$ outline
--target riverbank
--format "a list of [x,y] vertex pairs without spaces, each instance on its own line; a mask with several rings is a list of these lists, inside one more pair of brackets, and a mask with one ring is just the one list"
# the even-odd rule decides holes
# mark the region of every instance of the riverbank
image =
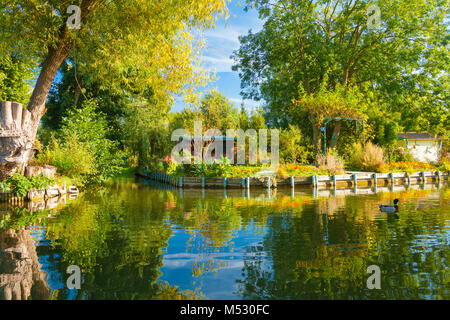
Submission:
[[294,187],[297,185],[317,187],[351,187],[380,186],[406,184],[420,184],[447,181],[449,176],[448,172],[434,171],[423,171],[410,174],[405,172],[379,173],[374,173],[358,172],[339,175],[324,175],[280,177],[272,176],[250,177],[241,178],[229,177],[178,177],[160,172],[149,172],[146,170],[137,170],[136,173],[145,178],[182,188],[194,188],[198,189],[211,188],[237,188],[244,189],[252,187],[269,188],[275,188],[279,186],[287,186]]

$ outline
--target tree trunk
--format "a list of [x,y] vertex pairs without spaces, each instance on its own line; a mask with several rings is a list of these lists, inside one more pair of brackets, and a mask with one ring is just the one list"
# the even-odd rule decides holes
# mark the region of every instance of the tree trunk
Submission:
[[33,142],[30,138],[32,136],[31,127],[31,113],[23,108],[21,104],[12,102],[1,102],[0,107],[0,180],[6,179],[8,177],[18,171],[23,171],[27,162],[31,155]]
[[313,136],[315,151],[315,155],[317,156],[320,152],[321,154],[321,140],[322,134],[320,129],[321,128],[314,125],[313,126]]
[[330,141],[330,148],[336,148],[338,139],[339,137],[341,126],[341,121],[337,121],[335,125],[333,130],[332,137],[335,137],[337,138],[335,139],[332,138]]
[[71,40],[69,34],[63,28],[60,39],[56,48],[51,48],[45,60],[28,105],[28,110],[24,109],[21,104],[12,102],[1,102],[0,107],[0,180],[5,179],[13,174],[24,170],[32,155],[32,147],[36,137],[39,122],[45,112],[45,105],[51,85],[56,74],[63,61],[68,57],[71,47]]

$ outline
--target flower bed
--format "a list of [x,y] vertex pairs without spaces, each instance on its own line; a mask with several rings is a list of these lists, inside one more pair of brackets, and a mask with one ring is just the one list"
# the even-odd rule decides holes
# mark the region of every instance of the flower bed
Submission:
[[384,164],[380,166],[379,170],[381,173],[398,172],[404,172],[411,173],[423,171],[435,171],[439,168],[434,165],[428,163],[415,161],[400,161],[398,162],[393,162]]
[[329,175],[330,173],[328,170],[320,169],[314,166],[308,165],[286,164],[284,165],[280,165],[277,175],[279,177],[280,177],[284,178],[293,176],[296,177],[304,177],[318,175]]
[[[170,156],[166,156],[163,160],[156,163],[150,166],[151,171],[165,173],[177,177],[237,177],[241,178],[246,177],[254,177],[260,172],[270,170],[270,166],[266,165],[258,166],[252,166],[232,165],[224,159],[223,163],[204,164],[176,164]],[[292,176],[303,177],[317,175],[327,175],[331,174],[328,170],[320,169],[314,166],[308,165],[284,164],[279,166],[276,176],[284,178]]]

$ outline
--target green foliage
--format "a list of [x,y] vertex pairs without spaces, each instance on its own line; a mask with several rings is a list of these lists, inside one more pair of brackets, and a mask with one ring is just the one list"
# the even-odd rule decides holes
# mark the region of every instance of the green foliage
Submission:
[[41,132],[45,129],[57,130],[61,128],[62,124],[62,119],[67,116],[69,110],[83,107],[84,103],[91,99],[95,98],[96,103],[95,107],[95,111],[103,114],[108,126],[107,135],[108,139],[121,142],[123,137],[123,127],[121,123],[125,115],[126,107],[130,103],[133,93],[125,90],[116,91],[107,87],[102,86],[101,82],[97,77],[97,73],[90,73],[86,72],[81,74],[78,70],[75,74],[74,62],[65,62],[60,69],[62,76],[61,80],[57,83],[53,84],[49,94],[49,98],[46,104],[47,111],[42,119],[42,125]]
[[128,105],[125,111],[125,121],[123,127],[124,136],[122,140],[124,145],[130,152],[130,154],[138,159],[138,165],[144,167],[156,159],[162,158],[164,154],[169,154],[173,146],[171,140],[170,132],[173,130],[171,126],[173,115],[169,116],[166,110],[157,106],[150,101],[142,99]]
[[[325,125],[325,118],[361,119],[365,117],[364,113],[367,107],[364,101],[361,93],[356,86],[344,87],[338,84],[331,90],[327,89],[326,82],[324,82],[316,93],[306,94],[301,86],[299,92],[300,100],[293,99],[293,106],[290,107],[289,113],[294,122],[299,124],[304,132],[312,132],[316,152],[322,152],[321,147],[322,132],[319,129]],[[327,125],[329,126],[334,125],[333,130],[328,130],[328,134],[327,138],[330,143],[330,148],[336,148],[337,140],[333,140],[333,135],[338,139],[342,127],[346,120],[335,119]],[[355,136],[354,132],[347,132],[347,135]]]
[[11,54],[10,56],[0,57],[0,101],[12,101],[26,104],[30,96],[30,82],[34,77],[30,64],[28,64],[20,58]]
[[122,163],[122,158],[123,154],[118,150],[118,142],[107,139],[108,130],[107,123],[103,114],[96,111],[96,103],[93,99],[84,103],[82,108],[69,110],[68,115],[62,119],[62,126],[57,137],[62,141],[67,142],[76,136],[77,141],[86,145],[89,152],[93,155],[95,162],[96,174],[90,176],[90,181],[100,183],[113,176],[116,172],[115,167]]
[[173,170],[175,176],[201,177],[229,177],[232,171],[232,167],[227,157],[223,157],[223,161],[216,161],[211,164],[207,164],[203,163],[201,164],[181,164],[177,165],[175,170]]
[[43,165],[48,164],[54,166],[58,169],[58,173],[73,179],[73,183],[80,186],[88,182],[89,177],[93,176],[97,173],[95,157],[86,144],[79,141],[77,135],[73,135],[62,142],[53,137],[45,149],[39,154],[37,158],[33,160],[33,163],[37,165]]
[[397,135],[400,131],[398,123],[393,121],[397,121],[400,119],[396,116],[394,117],[381,111],[373,114],[369,120],[368,125],[373,128],[373,139],[375,143],[382,147],[393,149],[397,144],[398,139]]
[[[297,124],[305,134],[312,135],[310,124],[316,125],[315,119],[308,119],[306,112],[296,112],[295,117],[291,113],[292,99],[300,99],[318,92],[324,87],[331,93],[339,86],[346,89],[357,86],[369,108],[377,110],[386,109],[385,117],[389,122],[399,113],[398,125],[409,131],[429,131],[442,134],[450,128],[448,112],[449,66],[447,42],[448,26],[447,15],[448,1],[431,1],[423,0],[413,1],[381,0],[376,2],[381,11],[381,26],[375,30],[368,30],[367,25],[368,16],[367,9],[374,1],[354,1],[342,3],[338,0],[324,1],[310,1],[296,0],[280,2],[265,0],[247,0],[247,7],[256,8],[264,22],[262,30],[256,33],[251,32],[240,38],[241,46],[233,55],[235,62],[234,70],[239,71],[244,97],[266,101],[266,117],[269,124],[285,127],[290,123]],[[378,136],[388,141],[376,141],[381,145],[389,142],[393,135],[389,132]],[[310,111],[317,110],[317,117],[321,115],[320,111],[325,109],[326,104],[317,104]],[[299,95],[299,87],[304,91],[305,95]],[[386,127],[386,131],[396,128]],[[334,109],[330,103],[330,112]],[[372,114],[367,110],[363,114]]]
[[388,162],[393,162],[410,161],[414,161],[413,157],[408,150],[400,146],[397,147],[387,148],[385,152],[386,156]]
[[61,129],[56,132],[56,136],[51,139],[44,151],[40,153],[35,161],[38,165],[48,164],[56,166],[59,173],[74,178],[78,185],[87,184],[100,184],[116,174],[117,168],[122,162],[122,158],[123,154],[118,147],[118,142],[107,139],[108,130],[107,123],[102,113],[96,112],[96,104],[94,100],[90,100],[83,103],[83,108],[68,110],[67,116],[62,119]]
[[200,111],[201,115],[201,120],[203,120],[204,130],[211,129],[218,129],[225,135],[227,129],[234,129],[239,127],[240,123],[240,119],[238,109],[234,107],[227,97],[220,93],[216,89],[209,92],[202,98],[201,103]]
[[9,183],[5,181],[0,181],[0,192],[8,192],[10,189]]
[[20,197],[25,197],[30,190],[42,190],[55,183],[54,179],[51,179],[43,175],[34,176],[30,178],[28,178],[19,173],[16,173],[4,181],[0,183],[0,190],[4,192],[6,191],[10,191]]
[[307,162],[311,157],[313,153],[310,147],[311,145],[308,140],[303,135],[301,131],[298,126],[289,125],[288,129],[282,129],[280,133],[280,161],[303,164]]
[[448,157],[445,157],[441,158],[441,162],[439,168],[439,170],[450,173],[450,157],[446,156]]
[[[116,1],[88,0],[77,3],[67,0],[56,1],[0,0],[0,10],[3,18],[0,22],[0,57],[15,52],[27,57],[44,61],[51,50],[59,45],[69,50],[71,60],[77,62],[80,73],[96,74],[96,78],[103,87],[109,87],[115,90],[125,90],[143,94],[152,90],[154,98],[169,106],[173,100],[172,93],[184,93],[187,101],[195,100],[196,94],[195,86],[204,84],[211,76],[199,68],[197,62],[200,46],[194,39],[191,29],[212,27],[216,19],[226,13],[226,2],[221,0],[203,0],[195,1],[185,0],[173,2],[169,1],[125,0]],[[68,5],[80,4],[82,18],[80,30],[68,30],[66,26]]]

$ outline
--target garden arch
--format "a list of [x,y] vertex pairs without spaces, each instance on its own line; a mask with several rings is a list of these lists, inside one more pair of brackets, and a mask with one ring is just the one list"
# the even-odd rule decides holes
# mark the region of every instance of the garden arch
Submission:
[[[324,120],[324,124],[322,128],[321,126],[322,135],[323,133],[324,147],[324,153],[326,156],[327,152],[327,142],[326,138],[327,130],[326,128],[328,123],[332,121],[342,121],[340,120],[349,121],[355,121],[356,129],[357,131],[358,129],[358,123],[362,123],[363,142],[365,143],[364,127],[365,119],[361,118],[353,118],[333,117],[325,117]],[[335,138],[337,137],[331,137],[333,138],[331,139]]]

